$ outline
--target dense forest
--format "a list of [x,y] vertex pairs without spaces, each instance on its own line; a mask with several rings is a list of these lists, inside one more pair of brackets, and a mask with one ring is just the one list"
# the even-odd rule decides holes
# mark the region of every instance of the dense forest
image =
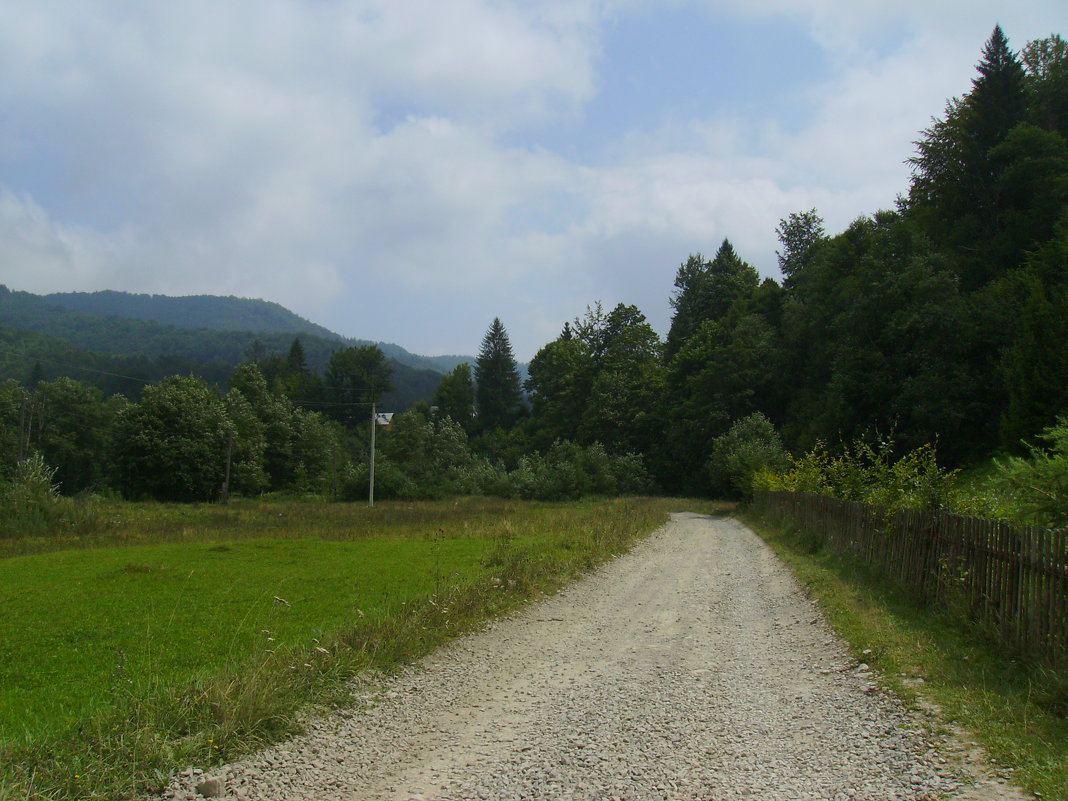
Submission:
[[892,439],[902,451],[933,443],[942,459],[957,465],[1003,450],[1016,451],[1068,410],[1068,52],[1059,35],[1030,43],[1016,55],[999,27],[985,45],[970,92],[949,102],[942,116],[918,135],[909,190],[891,209],[860,217],[843,232],[829,235],[816,209],[791,214],[779,224],[781,283],[760,277],[725,238],[711,259],[695,252],[676,271],[671,329],[662,345],[636,308],[621,305],[606,314],[596,308],[540,351],[529,366],[533,414],[525,430],[538,445],[560,438],[582,442],[599,441],[643,453],[666,489],[692,491],[708,490],[706,465],[714,442],[736,421],[759,411],[777,427],[790,450],[806,451],[821,441],[834,446],[859,439]]
[[[729,438],[757,419],[793,454],[872,443],[904,453],[931,446],[946,465],[964,465],[999,453],[1025,452],[1068,411],[1068,45],[1056,34],[1015,51],[997,27],[981,53],[972,86],[917,136],[910,186],[891,209],[873,211],[836,234],[828,233],[817,209],[798,210],[778,225],[780,281],[763,279],[725,237],[712,257],[693,252],[677,269],[671,303],[675,314],[663,341],[636,306],[621,304],[607,310],[595,303],[537,352],[522,383],[503,323],[492,321],[475,364],[457,363],[432,391],[434,400],[397,416],[380,438],[383,492],[410,497],[469,491],[552,498],[587,491],[646,491],[654,480],[665,491],[705,494],[732,490],[720,466]],[[0,397],[0,431],[6,453],[37,454],[66,492],[108,487],[133,497],[213,498],[224,484],[242,493],[289,489],[353,498],[366,488],[369,405],[384,398],[399,367],[374,346],[328,344],[308,335],[255,353],[250,335],[225,395],[197,378],[169,378],[146,387],[136,404],[71,379],[7,381]],[[197,358],[233,363],[234,351],[211,353],[207,343]],[[193,335],[161,326],[159,337]],[[85,349],[107,351],[100,342],[78,342]],[[13,459],[2,467],[10,477],[17,468]],[[146,344],[146,357],[163,355]]]

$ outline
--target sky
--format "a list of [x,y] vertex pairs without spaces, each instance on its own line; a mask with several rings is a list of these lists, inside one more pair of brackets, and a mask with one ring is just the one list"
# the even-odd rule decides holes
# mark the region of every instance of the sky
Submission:
[[950,98],[968,92],[984,42],[999,23],[1016,49],[1055,32],[1068,36],[1068,5],[1058,0],[231,0],[0,0],[0,284],[35,293],[110,289],[141,293],[234,295],[275,301],[345,336],[396,343],[419,354],[475,353],[493,318],[501,318],[519,361],[525,361],[591,304],[635,304],[662,335],[669,329],[674,273],[692,252],[711,257],[725,237],[764,276],[778,278],[775,226],[789,213],[816,208],[833,234],[906,193],[913,143]]

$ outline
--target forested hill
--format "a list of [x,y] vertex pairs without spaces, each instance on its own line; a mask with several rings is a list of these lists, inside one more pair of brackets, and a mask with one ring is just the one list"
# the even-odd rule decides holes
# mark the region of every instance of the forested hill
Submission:
[[176,297],[161,295],[135,294],[106,290],[95,292],[56,293],[42,296],[46,303],[86,314],[131,318],[184,328],[267,333],[303,333],[329,340],[342,340],[341,336],[290,311],[277,303],[256,299],[203,295]]
[[[84,313],[53,304],[47,298],[0,287],[0,325],[4,330],[5,358],[0,359],[0,379],[52,378],[67,376],[93,384],[107,391],[137,397],[143,384],[177,373],[198,375],[213,384],[224,385],[233,367],[251,357],[261,358],[276,354],[286,355],[298,332],[265,332],[185,328],[137,318]],[[408,353],[398,346],[383,345],[382,350],[392,362],[394,391],[383,397],[383,404],[398,410],[431,398],[443,374],[431,360],[411,357],[426,366],[404,364],[397,356]],[[322,373],[333,352],[355,342],[333,335],[329,338],[299,333],[309,371]]]
[[[285,351],[295,335],[300,334],[312,369],[322,370],[332,350],[342,346],[376,344],[386,356],[408,367],[446,373],[462,362],[474,362],[473,357],[460,355],[424,356],[413,354],[397,344],[361,339],[349,339],[309,321],[273,302],[232,297],[206,296],[175,297],[107,291],[88,293],[59,293],[42,296],[0,287],[0,325],[56,337],[81,348],[105,354],[142,355],[152,358],[165,355],[182,354],[199,361],[238,362],[255,339],[271,351]],[[235,337],[218,336],[218,332],[232,332]]]
[[[347,338],[300,316],[277,303],[258,299],[204,295],[175,297],[163,295],[136,294],[106,290],[94,292],[55,293],[39,297],[47,304],[83,314],[140,320],[187,329],[203,329],[261,334],[300,334],[350,345],[375,344],[387,355],[403,365],[445,373],[461,363],[474,361],[473,357],[460,355],[424,356],[414,354],[399,345],[371,340]],[[11,320],[1,320],[6,324],[15,325]],[[33,314],[41,314],[39,306]],[[21,296],[29,293],[14,293]]]

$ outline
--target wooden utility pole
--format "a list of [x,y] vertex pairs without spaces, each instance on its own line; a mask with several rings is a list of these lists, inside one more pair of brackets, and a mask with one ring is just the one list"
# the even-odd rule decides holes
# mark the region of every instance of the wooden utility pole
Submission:
[[369,464],[369,507],[373,507],[374,503],[375,456],[375,440],[377,424],[377,418],[376,405],[372,402],[371,413],[370,457]]

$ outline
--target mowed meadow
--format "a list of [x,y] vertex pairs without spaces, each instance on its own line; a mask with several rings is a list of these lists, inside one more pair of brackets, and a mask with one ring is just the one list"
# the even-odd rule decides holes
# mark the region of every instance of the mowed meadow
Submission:
[[0,799],[132,798],[163,785],[173,770],[227,759],[296,731],[301,711],[344,705],[352,696],[352,682],[421,656],[444,641],[577,576],[623,550],[664,523],[677,501],[650,499],[594,500],[562,504],[473,499],[413,503],[355,504],[260,500],[221,505],[99,503],[91,529],[2,541],[0,567]]

